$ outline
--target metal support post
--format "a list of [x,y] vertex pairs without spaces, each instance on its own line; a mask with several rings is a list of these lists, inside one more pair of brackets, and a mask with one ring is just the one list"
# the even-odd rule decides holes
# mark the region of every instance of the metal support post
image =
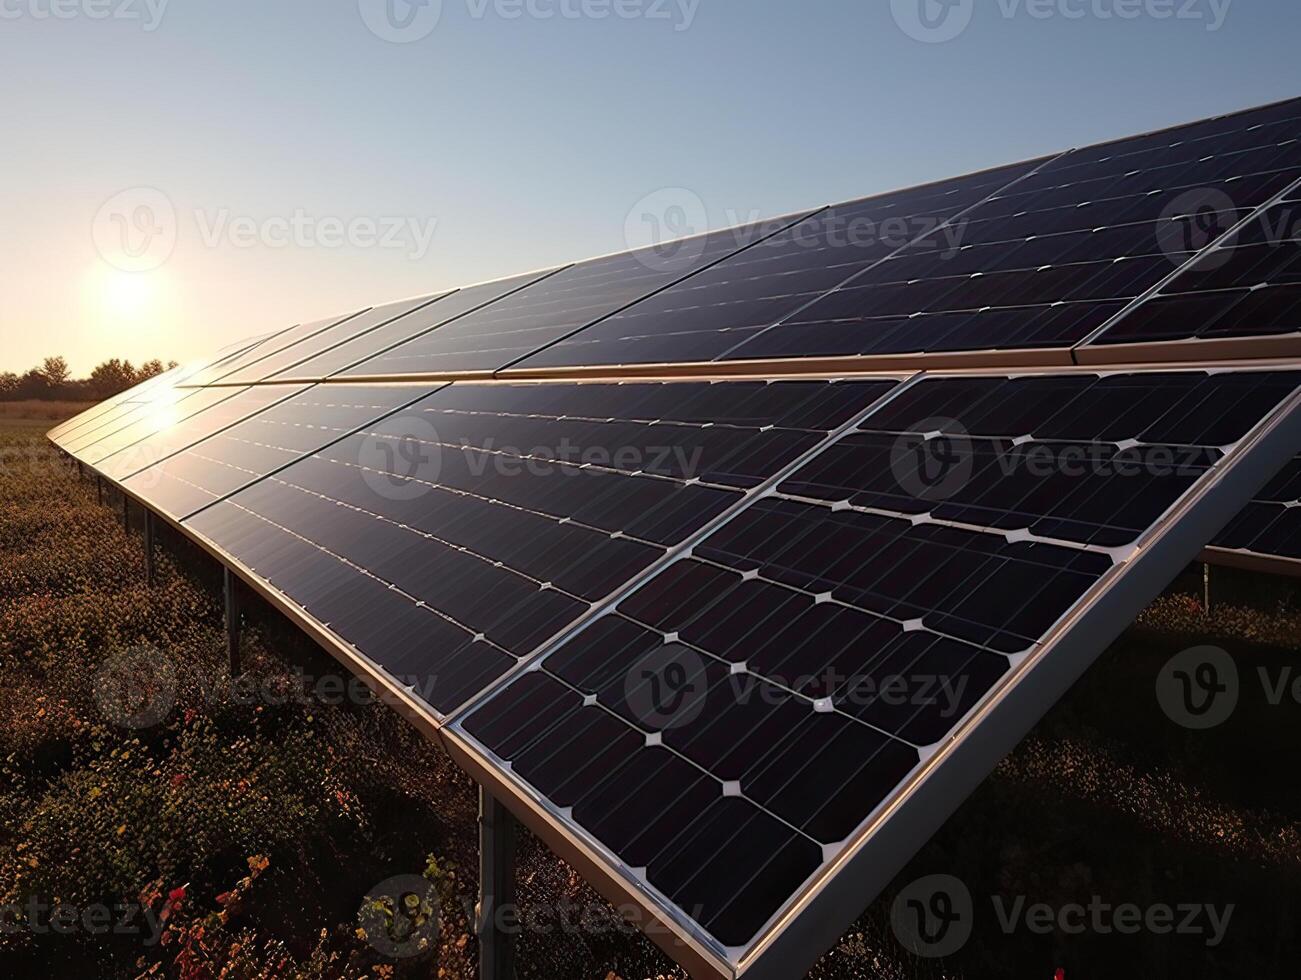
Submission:
[[226,567],[223,571],[224,581],[225,615],[230,672],[232,677],[237,677],[241,674],[240,643],[242,627],[242,612],[240,607],[239,582],[230,570]]
[[149,587],[154,585],[156,576],[155,555],[155,536],[156,532],[154,512],[146,510],[144,521],[144,539],[146,582]]
[[514,980],[514,935],[505,925],[501,909],[513,908],[515,901],[515,857],[517,834],[517,824],[513,815],[484,788],[479,788],[480,883],[479,903],[476,912],[476,931],[479,942],[480,980]]

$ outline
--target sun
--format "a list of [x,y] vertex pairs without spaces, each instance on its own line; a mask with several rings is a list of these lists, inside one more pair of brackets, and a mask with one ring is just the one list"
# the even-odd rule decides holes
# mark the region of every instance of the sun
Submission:
[[109,318],[116,320],[139,317],[148,313],[156,304],[159,288],[155,272],[128,272],[110,269],[102,271],[100,287],[100,304],[102,312]]

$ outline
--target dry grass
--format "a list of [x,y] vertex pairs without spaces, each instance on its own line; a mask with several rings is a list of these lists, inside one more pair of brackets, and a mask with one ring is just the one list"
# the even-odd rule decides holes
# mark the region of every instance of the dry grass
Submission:
[[17,421],[40,421],[56,423],[71,417],[91,407],[96,402],[39,400],[33,399],[16,401],[0,401],[0,421],[8,422]]

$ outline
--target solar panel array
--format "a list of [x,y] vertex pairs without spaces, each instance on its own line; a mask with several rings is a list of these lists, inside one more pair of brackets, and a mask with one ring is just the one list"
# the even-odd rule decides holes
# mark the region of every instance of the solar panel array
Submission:
[[1214,552],[1301,561],[1301,457],[1301,394],[1298,250],[1301,100],[796,215],[295,325],[152,380],[51,430],[56,444],[198,541],[342,658],[416,707],[456,758],[607,892],[635,900],[665,927],[656,940],[699,974],[793,976],[818,954],[960,799],[1179,568],[1214,537]]

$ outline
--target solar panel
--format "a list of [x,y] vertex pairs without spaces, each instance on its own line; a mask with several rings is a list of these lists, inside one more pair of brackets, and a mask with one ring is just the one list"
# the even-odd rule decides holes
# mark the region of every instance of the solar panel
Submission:
[[446,292],[384,304],[338,322],[222,377],[222,384],[238,384],[274,380],[275,376],[292,370],[314,356],[356,339],[364,339],[375,329],[416,311],[437,310],[442,302],[454,293]]
[[262,401],[275,403],[254,414],[245,411],[235,425],[211,427],[201,440],[192,438],[188,448],[139,471],[125,481],[125,487],[145,499],[160,511],[176,519],[182,519],[357,430],[409,404],[427,391],[427,387],[379,386],[314,387],[304,390],[298,385],[262,385],[246,390],[271,393]]
[[1292,460],[1238,516],[1212,542],[1209,555],[1212,559],[1254,567],[1262,566],[1273,572],[1286,567],[1292,575],[1301,572],[1301,455]]
[[301,363],[279,371],[274,379],[306,379],[317,380],[329,377],[366,359],[385,352],[403,342],[414,339],[457,318],[474,311],[552,274],[558,270],[549,270],[541,273],[532,273],[461,288],[432,306],[420,308],[366,333],[320,353]]
[[234,374],[321,332],[364,313],[365,309],[346,314],[337,315],[299,324],[276,333],[272,337],[232,358],[225,358],[188,378],[184,383],[188,386],[204,386],[223,381]]
[[985,773],[1176,571],[1276,467],[1278,448],[1301,438],[1301,371],[921,376],[668,563],[631,593],[607,605],[454,721],[445,738],[456,756],[568,853],[586,854],[584,867],[653,910],[670,927],[678,956],[690,946],[712,972],[731,977],[772,957],[792,977],[833,940]]
[[1301,567],[1301,234],[1291,212],[1301,203],[1301,99],[1266,107],[807,213],[300,325],[238,345],[140,386],[52,430],[56,443],[174,522],[357,672],[387,688],[478,779],[609,897],[647,911],[656,940],[695,976],[798,976],[1137,613],[1196,554],[1255,568]]
[[[1287,110],[1276,108],[1245,113],[1214,126],[1199,124],[1046,161],[997,172],[1007,187],[970,177],[938,186],[976,188],[959,212],[936,210],[933,218],[962,218],[895,250],[869,247],[858,267],[848,258],[844,283],[813,278],[810,294],[782,288],[781,253],[799,254],[788,235],[742,257],[754,264],[754,274],[735,259],[521,362],[520,368],[664,362],[843,357],[1071,348],[1087,339],[1301,173],[1301,143],[1296,137],[1300,101]],[[873,214],[874,201],[891,206],[893,195],[832,209],[833,228]],[[841,267],[834,250],[804,250],[808,260],[827,272]],[[759,256],[774,258],[770,270],[759,264]]]
[[[1292,185],[1291,196],[1253,213],[1214,248],[1208,251],[1131,313],[1092,342],[1097,347],[1165,342],[1218,341],[1278,337],[1294,340],[1301,331],[1301,223],[1296,197],[1297,185]],[[1202,355],[1197,345],[1190,345],[1188,356]],[[1107,356],[1133,356],[1124,346],[1117,355],[1106,352]],[[1293,345],[1280,345],[1279,352],[1287,353]],[[1082,352],[1087,356],[1093,353],[1088,347]]]
[[800,220],[801,215],[715,232],[662,245],[585,261],[564,269],[497,302],[367,360],[340,373],[344,377],[370,377],[451,372],[491,372],[504,367],[593,322],[598,321]]
[[116,452],[165,429],[237,393],[239,389],[189,389],[167,386],[144,402],[130,403],[128,410],[99,426],[90,426],[68,438],[62,447],[83,462],[94,464]]
[[211,357],[170,369],[103,401],[50,430],[47,435],[62,447],[75,437],[80,438],[92,431],[91,426],[102,428],[114,420],[122,418],[144,403],[161,397],[163,392],[173,386],[178,385],[205,368],[236,357],[266,340],[270,335],[251,337],[223,348]]
[[228,389],[224,393],[229,396],[200,412],[143,438],[99,460],[96,468],[112,480],[119,482],[145,468],[156,465],[189,446],[245,419],[264,408],[300,390],[301,386],[268,386],[249,386],[232,394]]
[[[696,532],[735,506],[770,475],[813,448],[896,384],[892,378],[851,381],[605,384],[451,385],[198,514],[185,524],[273,587],[406,687],[412,687],[440,716],[450,712]],[[340,394],[353,386],[328,386]]]
[[626,310],[590,326],[517,363],[520,370],[605,364],[705,361],[719,359],[846,280],[863,275],[894,252],[919,239],[940,244],[949,240],[942,224],[1027,175],[1041,160],[848,203],[815,213],[788,230]]

